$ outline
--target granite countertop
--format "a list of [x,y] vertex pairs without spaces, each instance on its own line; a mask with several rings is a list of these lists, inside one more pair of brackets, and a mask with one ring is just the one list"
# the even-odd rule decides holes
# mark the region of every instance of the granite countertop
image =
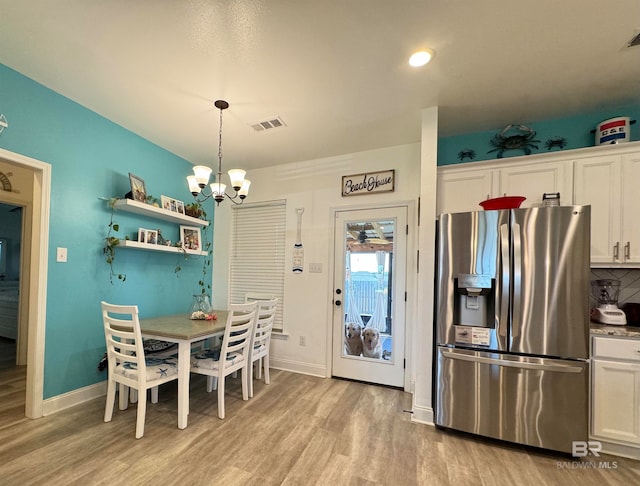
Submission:
[[640,327],[636,327],[627,325],[608,325],[591,322],[590,327],[590,335],[603,335],[612,336],[627,337],[640,338]]

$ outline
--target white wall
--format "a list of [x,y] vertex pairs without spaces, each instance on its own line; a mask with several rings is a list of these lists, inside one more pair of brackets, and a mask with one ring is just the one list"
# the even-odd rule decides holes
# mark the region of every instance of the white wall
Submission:
[[438,108],[432,107],[422,111],[422,129],[420,191],[421,208],[420,213],[419,242],[420,262],[418,280],[418,292],[420,299],[416,309],[417,322],[415,338],[412,342],[414,346],[415,391],[413,397],[413,411],[412,420],[424,423],[433,423],[434,418],[432,400],[433,324],[434,294],[436,223],[437,155]]
[[[417,281],[415,251],[418,245],[417,216],[417,204],[421,182],[421,144],[410,144],[328,158],[298,162],[250,171],[247,176],[253,181],[250,194],[245,204],[280,199],[287,200],[287,270],[291,265],[291,254],[296,235],[296,208],[304,208],[302,230],[305,270],[301,275],[285,271],[284,326],[286,337],[275,337],[272,341],[272,367],[323,376],[331,376],[330,346],[333,284],[333,232],[332,211],[339,209],[377,207],[407,203],[409,207],[409,249],[407,273],[409,297],[407,309],[407,341],[412,342],[416,324],[427,325],[417,311]],[[225,307],[228,302],[228,265],[230,204],[226,201],[216,210],[214,224],[213,269],[213,307]],[[395,192],[342,198],[341,193],[341,176],[390,169],[395,169]],[[411,358],[414,346],[406,346],[409,379],[412,383],[416,374]],[[322,264],[323,273],[309,273],[308,266],[310,262]],[[419,334],[431,334],[432,317],[428,314],[428,329]],[[299,336],[305,336],[306,346],[299,346]],[[425,260],[433,259],[433,255],[424,255]],[[430,369],[424,371],[430,376]]]

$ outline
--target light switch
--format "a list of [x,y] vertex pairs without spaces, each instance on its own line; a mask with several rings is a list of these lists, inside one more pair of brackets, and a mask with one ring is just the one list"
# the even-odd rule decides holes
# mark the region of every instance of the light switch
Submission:
[[58,247],[57,250],[57,256],[56,261],[59,262],[67,262],[67,248]]
[[310,263],[309,266],[309,272],[312,273],[322,273],[323,267],[322,263]]

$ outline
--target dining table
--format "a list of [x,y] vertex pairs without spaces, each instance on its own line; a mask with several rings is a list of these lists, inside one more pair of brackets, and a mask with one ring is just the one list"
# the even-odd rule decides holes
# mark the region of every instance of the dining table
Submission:
[[178,428],[183,429],[187,427],[189,408],[189,388],[191,348],[193,343],[222,335],[224,331],[228,314],[228,310],[213,310],[213,314],[217,318],[210,320],[203,319],[201,320],[191,319],[185,314],[162,316],[140,319],[141,332],[144,338],[161,340],[178,344]]

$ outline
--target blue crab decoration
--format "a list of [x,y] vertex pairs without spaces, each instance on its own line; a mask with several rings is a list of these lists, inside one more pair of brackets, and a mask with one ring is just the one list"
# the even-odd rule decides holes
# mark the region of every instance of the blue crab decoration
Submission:
[[[504,128],[501,132],[493,136],[490,142],[495,148],[486,153],[497,152],[497,158],[502,158],[505,151],[514,150],[523,150],[526,156],[531,154],[531,148],[539,149],[534,143],[540,143],[540,140],[535,140],[536,132],[527,126],[510,124]],[[511,131],[518,131],[511,135],[506,135]]]
[[464,161],[466,157],[470,160],[472,160],[476,157],[476,153],[474,150],[470,149],[462,149],[458,154],[458,158],[460,161]]
[[545,141],[545,147],[549,150],[550,150],[555,147],[562,149],[567,145],[567,139],[563,137],[556,136]]

